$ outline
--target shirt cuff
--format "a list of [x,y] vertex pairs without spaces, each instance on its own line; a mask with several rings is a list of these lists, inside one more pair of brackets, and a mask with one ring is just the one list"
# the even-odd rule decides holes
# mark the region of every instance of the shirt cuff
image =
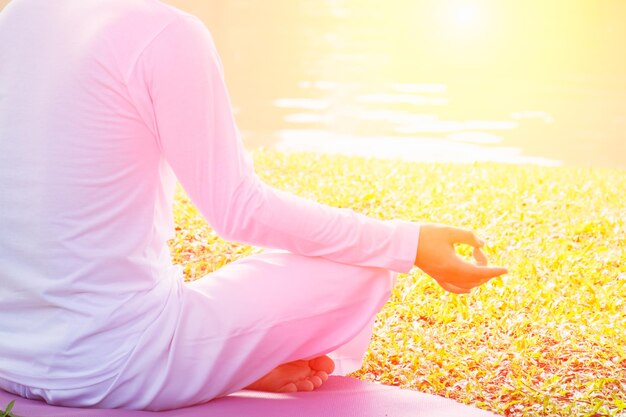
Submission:
[[389,268],[396,272],[407,273],[413,268],[417,253],[421,227],[419,223],[399,220],[392,220],[395,224],[394,238],[393,239],[394,245],[393,253],[396,254]]

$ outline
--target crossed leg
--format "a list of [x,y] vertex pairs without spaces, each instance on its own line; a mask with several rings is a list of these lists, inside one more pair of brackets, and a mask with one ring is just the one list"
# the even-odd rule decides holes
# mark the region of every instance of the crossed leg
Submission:
[[[242,332],[247,334],[246,343],[255,349],[244,362],[248,364],[249,377],[254,377],[243,388],[262,391],[281,392],[311,391],[321,386],[335,369],[334,359],[338,359],[338,370],[342,373],[358,369],[368,346],[374,317],[387,300],[393,285],[395,275],[386,270],[335,263],[326,259],[301,256],[281,251],[271,251],[245,258],[191,284],[191,288],[221,302],[246,307],[235,311],[230,309],[226,327],[238,334],[228,344],[231,352],[241,348],[241,342],[234,342]],[[246,365],[239,363],[240,370]]]
[[280,392],[311,391],[323,384],[332,371],[343,374],[357,370],[367,349],[375,316],[387,301],[393,285],[395,275],[387,270],[336,263],[322,258],[308,257],[285,252],[270,251],[239,260],[191,283],[181,285],[173,302],[178,312],[163,313],[146,332],[118,379],[98,406],[156,410],[177,408],[205,402],[246,388],[265,391]]

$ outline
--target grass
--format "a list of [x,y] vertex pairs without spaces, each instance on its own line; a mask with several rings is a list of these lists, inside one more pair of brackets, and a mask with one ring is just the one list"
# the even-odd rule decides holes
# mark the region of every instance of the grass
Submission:
[[[484,163],[467,165],[410,163],[309,154],[284,154],[260,150],[255,155],[257,171],[266,182],[299,195],[338,207],[349,207],[374,217],[440,222],[472,228],[487,240],[490,261],[510,268],[509,275],[490,282],[466,297],[447,293],[418,269],[401,277],[391,299],[379,315],[372,342],[362,369],[353,376],[444,396],[507,416],[554,416],[573,417],[626,416],[626,180],[626,171],[501,165]],[[171,244],[176,262],[184,264],[186,277],[192,280],[259,249],[223,241],[216,236],[180,191],[175,208],[177,235]]]
[[6,407],[4,410],[0,409],[0,417],[17,417],[11,412],[15,404],[15,401],[11,401]]

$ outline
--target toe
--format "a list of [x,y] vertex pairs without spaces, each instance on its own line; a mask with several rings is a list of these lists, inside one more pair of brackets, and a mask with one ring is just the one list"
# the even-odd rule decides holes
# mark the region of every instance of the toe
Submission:
[[309,379],[312,383],[315,389],[319,388],[323,383],[322,379],[319,376],[315,375],[310,377],[309,378]]
[[288,383],[279,389],[278,392],[283,393],[290,393],[297,392],[298,390],[298,388],[296,384],[294,383]]
[[316,375],[322,382],[322,383],[327,381],[329,377],[327,373],[323,371],[319,371],[315,373],[315,377]]
[[308,379],[305,379],[300,381],[294,382],[297,387],[297,391],[300,392],[309,392],[314,390],[315,388],[313,382]]
[[309,361],[309,366],[313,369],[317,371],[323,371],[327,373],[327,374],[331,374],[334,370],[335,366],[334,361],[330,357],[326,356],[320,356]]

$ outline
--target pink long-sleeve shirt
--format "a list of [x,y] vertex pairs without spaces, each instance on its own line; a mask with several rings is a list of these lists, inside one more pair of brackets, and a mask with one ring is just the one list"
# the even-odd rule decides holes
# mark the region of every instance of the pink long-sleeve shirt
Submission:
[[42,388],[72,388],[112,378],[128,356],[146,326],[156,320],[168,320],[175,311],[182,273],[172,265],[167,243],[173,232],[171,205],[176,178],[211,225],[224,238],[342,262],[406,272],[413,266],[420,227],[412,222],[375,220],[348,210],[326,207],[265,186],[255,175],[239,139],[215,46],[201,21],[155,0],[13,0],[0,15],[0,378]]

